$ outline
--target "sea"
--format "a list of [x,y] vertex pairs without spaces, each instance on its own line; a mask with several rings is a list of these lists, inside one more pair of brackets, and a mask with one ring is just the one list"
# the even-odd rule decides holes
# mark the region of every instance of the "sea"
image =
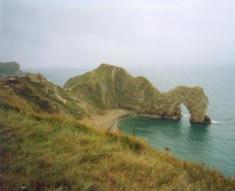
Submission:
[[[218,170],[226,176],[235,176],[235,64],[224,64],[216,65],[210,64],[200,65],[194,64],[193,66],[189,65],[179,66],[163,66],[158,64],[150,66],[128,66],[126,70],[135,76],[145,76],[152,82],[155,87],[164,92],[169,90],[179,85],[198,86],[202,86],[209,99],[208,113],[212,120],[212,125],[191,125],[189,122],[189,113],[186,108],[182,105],[182,119],[178,121],[158,119],[147,117],[129,117],[122,120],[118,124],[120,129],[125,132],[132,135],[143,138],[156,149],[166,149],[170,152],[177,158],[195,163],[199,163]],[[90,70],[92,68],[78,68],[69,69],[34,69],[26,68],[25,71],[41,73],[50,81],[61,86],[70,78],[74,76],[79,75]]]

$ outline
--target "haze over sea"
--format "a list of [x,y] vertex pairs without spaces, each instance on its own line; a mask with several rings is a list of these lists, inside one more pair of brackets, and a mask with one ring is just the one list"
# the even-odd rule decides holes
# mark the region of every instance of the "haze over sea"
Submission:
[[[128,72],[134,75],[141,75],[147,77],[156,87],[162,91],[166,91],[179,85],[197,85],[203,87],[209,99],[210,103],[208,112],[214,123],[208,126],[196,125],[190,125],[188,111],[183,106],[183,117],[180,122],[168,120],[161,120],[145,117],[132,117],[122,120],[119,124],[120,128],[124,131],[131,134],[134,132],[136,136],[145,137],[152,146],[160,149],[169,148],[171,152],[175,154],[178,158],[204,164],[217,169],[227,176],[235,176],[235,101],[234,97],[235,93],[235,66],[231,65],[215,65],[198,66],[194,65],[193,67],[187,66],[180,66],[177,68],[173,68],[161,66],[157,66],[142,68],[127,68]],[[26,67],[25,71],[40,72],[51,81],[62,86],[67,79],[76,75],[81,74],[92,68],[62,69],[27,69]]]

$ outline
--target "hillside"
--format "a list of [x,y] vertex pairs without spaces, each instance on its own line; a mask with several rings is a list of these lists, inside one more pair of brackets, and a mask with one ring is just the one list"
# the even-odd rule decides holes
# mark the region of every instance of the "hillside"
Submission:
[[38,115],[47,113],[49,115],[58,115],[70,117],[75,118],[79,118],[86,114],[85,110],[83,109],[82,104],[78,99],[70,96],[61,88],[47,81],[44,77],[39,74],[28,74],[26,75],[0,78],[0,108],[7,110],[11,109],[29,114],[33,114]]
[[167,152],[154,150],[143,140],[125,135],[120,132],[114,133],[89,128],[80,124],[76,121],[56,117],[52,115],[49,119],[42,116],[36,118],[26,114],[12,110],[5,111],[1,107],[0,112],[0,191],[11,191],[20,190],[24,187],[31,191],[72,191],[79,190],[83,191],[87,190],[94,191],[113,191],[126,190],[145,191],[158,190],[162,191],[169,190],[187,190],[218,191],[225,190],[230,191],[235,190],[235,181],[231,179],[225,178],[219,173],[204,166],[191,164],[190,163],[177,160]]
[[91,112],[96,112],[111,109],[124,109],[133,111],[139,114],[149,115],[161,118],[180,119],[181,115],[180,105],[183,103],[188,110],[191,116],[190,119],[191,122],[206,123],[210,123],[210,119],[206,114],[209,101],[204,91],[201,87],[190,87],[180,86],[166,93],[162,93],[157,89],[144,77],[134,77],[129,74],[123,69],[119,67],[106,64],[101,64],[98,68],[83,75],[72,78],[65,83],[64,89],[74,96],[83,100],[86,104]]
[[9,76],[22,74],[22,71],[20,69],[20,65],[18,63],[14,62],[0,62],[0,76]]

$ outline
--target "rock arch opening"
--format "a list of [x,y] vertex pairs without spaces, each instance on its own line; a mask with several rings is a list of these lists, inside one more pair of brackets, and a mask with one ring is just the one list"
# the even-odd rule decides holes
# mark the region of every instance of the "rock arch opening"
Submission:
[[190,117],[190,113],[186,106],[182,103],[180,105],[181,115],[184,119],[185,118],[189,119]]

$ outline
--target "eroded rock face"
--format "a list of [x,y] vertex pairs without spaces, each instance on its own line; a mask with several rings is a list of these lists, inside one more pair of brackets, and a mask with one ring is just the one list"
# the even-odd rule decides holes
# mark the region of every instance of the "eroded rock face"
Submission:
[[0,108],[9,109],[20,111],[31,114],[47,114],[58,115],[76,118],[80,118],[86,114],[81,102],[77,99],[72,97],[65,92],[62,88],[51,83],[45,79],[42,75],[38,74],[34,74],[28,73],[28,74],[17,76],[9,76],[0,78]]
[[180,105],[184,104],[189,111],[190,115],[190,122],[195,123],[211,123],[210,118],[206,115],[208,103],[208,99],[201,87],[190,87],[180,86],[166,93],[162,93],[157,89],[144,77],[133,77],[130,75],[122,68],[106,64],[101,64],[98,68],[83,75],[72,78],[65,84],[64,88],[74,95],[85,101],[86,105],[90,105],[91,112],[94,111],[98,112],[105,109],[128,109],[140,114],[150,115],[161,118],[180,119],[181,113]]
[[[209,118],[206,114],[207,110],[207,107],[209,103],[208,99],[204,92],[204,90],[200,87],[190,87],[180,86],[162,95],[165,100],[165,103],[167,103],[164,108],[161,108],[166,111],[167,115],[167,116],[171,116],[175,114],[177,114],[179,119],[180,117],[180,113],[181,113],[180,109],[180,105],[183,104],[188,110],[190,114],[190,122],[195,123],[210,123],[210,119]],[[158,103],[155,104],[158,105]]]

